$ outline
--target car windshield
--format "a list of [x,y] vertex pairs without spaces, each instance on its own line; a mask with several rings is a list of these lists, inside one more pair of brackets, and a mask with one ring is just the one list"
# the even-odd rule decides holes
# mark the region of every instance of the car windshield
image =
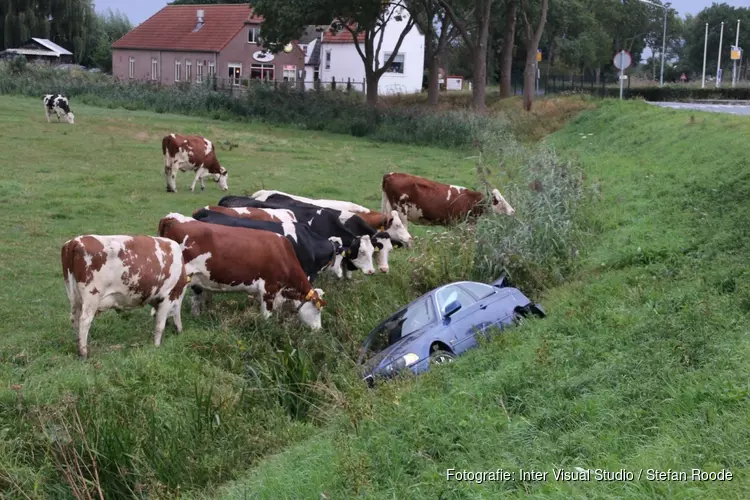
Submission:
[[431,297],[425,297],[417,302],[399,311],[386,320],[380,325],[369,335],[364,348],[365,349],[364,356],[369,359],[388,347],[392,345],[408,335],[433,322],[434,316]]

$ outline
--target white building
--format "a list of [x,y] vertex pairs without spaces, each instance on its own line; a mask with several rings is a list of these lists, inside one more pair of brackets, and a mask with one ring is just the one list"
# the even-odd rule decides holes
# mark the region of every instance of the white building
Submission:
[[[307,74],[306,81],[313,81],[311,77],[315,72],[314,63],[319,63],[318,72],[320,80],[327,85],[333,79],[344,86],[349,78],[352,82],[354,90],[363,91],[362,83],[365,78],[364,63],[358,52],[350,32],[343,30],[335,34],[325,31],[317,43],[308,45],[309,59],[306,58],[305,66]],[[400,93],[417,93],[422,91],[424,67],[424,35],[415,24],[406,35],[390,68],[379,80],[378,95]],[[399,21],[397,15],[392,16],[384,28],[382,45],[379,55],[379,67],[383,66],[385,61],[392,53],[400,35],[409,19],[407,10],[401,9]],[[360,34],[359,39],[360,48],[364,54],[364,34]],[[374,41],[377,49],[380,33]]]

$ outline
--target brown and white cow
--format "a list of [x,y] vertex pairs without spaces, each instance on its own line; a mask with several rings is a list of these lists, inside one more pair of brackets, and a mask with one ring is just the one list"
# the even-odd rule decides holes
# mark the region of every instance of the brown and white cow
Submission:
[[201,210],[207,210],[221,213],[228,216],[251,220],[256,220],[272,222],[297,222],[293,212],[285,209],[274,209],[243,207],[226,207],[218,206],[206,206],[193,212],[193,216]]
[[[382,185],[382,212],[388,212],[393,209],[397,211],[404,224],[408,228],[408,221],[425,224],[450,224],[463,219],[470,215],[481,215],[485,209],[485,201],[482,193],[459,186],[444,184],[421,177],[408,174],[392,172],[383,176]],[[498,214],[514,215],[515,211],[497,189],[492,189],[491,212]]]
[[182,332],[180,311],[189,278],[186,273],[180,246],[170,239],[147,236],[109,235],[111,236],[83,235],[67,241],[62,247],[61,260],[67,295],[71,306],[70,320],[78,335],[78,352],[81,357],[88,357],[87,339],[90,327],[96,314],[110,309],[121,310],[151,305],[156,317],[154,344],[159,347],[167,319],[172,316],[178,333]]
[[205,190],[204,178],[210,176],[217,182],[222,191],[228,190],[228,171],[221,166],[216,156],[213,144],[206,138],[199,136],[186,136],[170,134],[163,138],[162,147],[164,158],[164,169],[167,186],[167,192],[176,192],[176,181],[177,169],[182,172],[195,171],[195,176],[189,191],[194,191],[196,182],[200,181],[201,191]]
[[326,303],[322,298],[323,290],[313,289],[297,258],[292,244],[285,236],[269,231],[241,228],[205,223],[177,213],[171,213],[159,221],[158,234],[180,243],[187,272],[192,278],[192,311],[195,316],[200,314],[202,306],[210,300],[210,294],[214,292],[240,292],[259,295],[262,316],[267,319],[275,308],[279,308],[286,302],[290,302],[297,310],[302,322],[316,330],[321,328],[321,312]]

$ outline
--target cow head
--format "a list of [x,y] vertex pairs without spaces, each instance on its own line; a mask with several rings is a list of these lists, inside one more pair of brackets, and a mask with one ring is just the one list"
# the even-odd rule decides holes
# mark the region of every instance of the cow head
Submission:
[[315,330],[321,329],[321,316],[322,310],[327,304],[327,302],[321,298],[324,294],[323,290],[317,288],[315,289],[311,289],[303,299],[298,311],[300,319],[304,324]]
[[343,258],[342,253],[344,250],[341,238],[337,237],[330,237],[329,240],[332,243],[334,251],[332,264],[326,268],[336,275],[336,277],[340,279],[343,277],[342,262]]
[[65,118],[66,122],[70,124],[74,124],[74,115],[72,111],[69,111],[69,112],[65,114]]
[[513,215],[516,212],[500,193],[498,189],[492,189],[492,209],[494,213],[499,214]]
[[373,245],[377,254],[377,261],[378,267],[381,272],[386,273],[389,271],[388,256],[393,247],[390,235],[385,232],[380,232],[373,235],[372,240]]
[[385,230],[390,236],[393,242],[399,243],[408,247],[412,247],[412,237],[404,225],[396,210],[392,210],[388,218]]
[[227,170],[222,167],[221,166],[220,172],[216,178],[216,182],[218,183],[221,190],[223,191],[227,191],[228,189],[228,174]]
[[[364,235],[355,239],[352,245],[341,254],[346,260],[347,266],[347,270],[360,269],[367,275],[375,274],[375,270],[372,262],[372,258],[374,253],[374,247],[368,235]],[[352,276],[348,273],[348,277]]]

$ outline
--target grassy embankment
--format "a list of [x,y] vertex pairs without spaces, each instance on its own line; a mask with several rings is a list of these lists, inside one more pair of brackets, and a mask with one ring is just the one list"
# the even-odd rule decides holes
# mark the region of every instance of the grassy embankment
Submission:
[[[348,416],[325,432],[259,465],[243,479],[219,491],[219,498],[342,498],[363,494],[369,498],[494,498],[503,493],[515,496],[630,498],[658,495],[676,498],[747,498],[750,494],[750,430],[748,314],[750,310],[747,255],[750,248],[750,163],[747,154],[750,121],[744,117],[665,110],[638,103],[605,102],[598,110],[586,112],[548,140],[568,154],[580,156],[589,181],[600,185],[601,197],[592,220],[599,233],[574,281],[550,291],[544,302],[550,317],[503,336],[457,361],[412,381],[384,386],[365,405],[348,409]],[[552,468],[579,468],[633,471],[637,480],[621,482],[556,482]],[[693,467],[707,471],[730,470],[735,477],[729,482],[647,481],[647,469],[686,471],[690,478]],[[515,481],[476,483],[446,482],[446,469],[488,471],[502,468],[515,473]],[[547,481],[519,481],[518,469],[548,471]]]

